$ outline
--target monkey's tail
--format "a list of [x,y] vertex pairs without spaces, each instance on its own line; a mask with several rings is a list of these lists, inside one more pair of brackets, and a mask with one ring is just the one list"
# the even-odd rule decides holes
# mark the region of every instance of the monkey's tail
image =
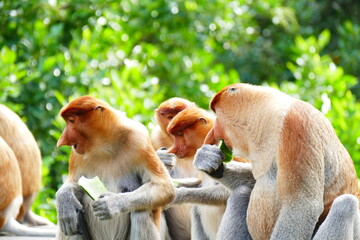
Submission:
[[57,230],[57,228],[52,228],[48,229],[38,228],[29,227],[21,224],[18,222],[13,218],[9,218],[7,222],[3,228],[2,227],[2,231],[5,231],[20,236],[34,236],[51,237],[55,237]]

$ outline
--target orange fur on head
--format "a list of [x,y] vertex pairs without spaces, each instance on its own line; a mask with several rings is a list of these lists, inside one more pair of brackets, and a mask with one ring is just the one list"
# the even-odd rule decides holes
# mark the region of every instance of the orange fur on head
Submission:
[[182,98],[175,97],[167,100],[160,104],[158,108],[155,111],[155,115],[158,125],[153,130],[151,136],[152,145],[156,150],[162,147],[168,148],[172,145],[174,140],[172,136],[167,132],[167,127],[171,120],[180,112],[189,107],[195,106],[194,103]]
[[92,96],[83,96],[74,100],[67,105],[62,108],[60,112],[60,115],[64,118],[65,118],[71,115],[81,115],[97,108],[98,107],[105,107],[109,108],[109,105],[105,102]]
[[168,127],[168,132],[174,136],[175,140],[173,146],[167,151],[175,154],[181,158],[188,157],[192,157],[195,153],[198,148],[202,145],[207,133],[209,132],[213,125],[214,120],[213,116],[203,109],[196,107],[192,107],[184,110],[176,115],[170,123]]
[[157,121],[160,126],[162,130],[162,131],[166,133],[166,129],[170,121],[180,112],[189,107],[192,107],[196,105],[194,103],[182,98],[178,98],[176,97],[167,100],[160,104],[160,106],[155,110],[156,116]]

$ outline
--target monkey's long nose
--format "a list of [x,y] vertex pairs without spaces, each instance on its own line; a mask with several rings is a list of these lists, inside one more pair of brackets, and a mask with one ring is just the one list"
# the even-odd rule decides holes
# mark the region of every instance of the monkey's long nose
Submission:
[[174,145],[174,144],[168,149],[167,150],[168,153],[172,153],[176,154],[177,150],[177,149]]
[[217,144],[218,141],[215,139],[214,132],[214,126],[208,133],[204,141],[204,144],[208,144],[213,145]]
[[66,139],[65,135],[63,134],[62,134],[57,142],[57,147],[60,147],[64,145],[68,145]]

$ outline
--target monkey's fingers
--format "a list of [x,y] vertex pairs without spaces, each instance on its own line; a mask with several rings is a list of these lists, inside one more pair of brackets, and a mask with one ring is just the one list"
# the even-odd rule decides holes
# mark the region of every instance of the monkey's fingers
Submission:
[[62,232],[67,236],[71,236],[77,234],[77,225],[76,220],[71,218],[67,218],[60,221],[60,227]]
[[105,208],[106,206],[105,202],[101,200],[97,200],[92,203],[92,207],[94,212],[97,211],[99,211]]
[[104,199],[110,197],[114,195],[114,193],[110,192],[106,192],[108,193],[104,193],[100,195],[98,199]]
[[209,174],[213,172],[219,168],[223,163],[222,162],[224,158],[224,155],[218,147],[214,145],[203,145],[196,153],[194,160],[194,166],[198,168],[198,170],[204,171],[205,172]]
[[94,214],[97,218],[98,216],[100,220],[105,220],[110,219],[112,218],[110,212],[108,208],[96,208],[98,209],[94,210]]

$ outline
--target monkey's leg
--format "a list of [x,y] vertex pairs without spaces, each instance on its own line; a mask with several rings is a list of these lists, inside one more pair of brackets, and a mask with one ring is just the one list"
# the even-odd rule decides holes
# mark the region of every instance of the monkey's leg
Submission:
[[160,240],[160,234],[154,222],[151,211],[133,211],[130,215],[130,234],[129,239],[132,240],[149,240],[147,239],[156,240]]
[[42,229],[31,227],[26,226],[21,224],[18,222],[13,218],[9,218],[6,223],[2,230],[12,233],[19,236],[35,236],[50,237],[54,237],[57,231],[57,229]]
[[353,195],[348,194],[344,194],[336,198],[333,203],[328,215],[325,220],[319,228],[313,239],[314,240],[334,240],[338,239],[353,240],[351,239],[360,240],[360,220],[359,205],[357,197]]
[[36,197],[36,193],[34,193],[24,198],[23,203],[24,208],[25,210],[25,214],[23,220],[24,223],[29,224],[34,226],[45,225],[51,226],[55,226],[54,224],[47,219],[36,214],[31,210],[31,206],[33,202],[35,197]]
[[209,240],[205,233],[201,220],[200,214],[196,205],[191,208],[191,225],[192,223],[191,230],[191,238],[195,240]]
[[170,236],[168,227],[164,212],[161,213],[160,226],[160,236],[161,240],[171,240],[171,236]]
[[250,240],[252,239],[248,230],[246,220],[247,214],[247,210],[250,199],[251,189],[247,187],[239,187],[233,191],[227,201],[227,205],[217,234],[217,239],[222,240],[231,240],[235,239]]

